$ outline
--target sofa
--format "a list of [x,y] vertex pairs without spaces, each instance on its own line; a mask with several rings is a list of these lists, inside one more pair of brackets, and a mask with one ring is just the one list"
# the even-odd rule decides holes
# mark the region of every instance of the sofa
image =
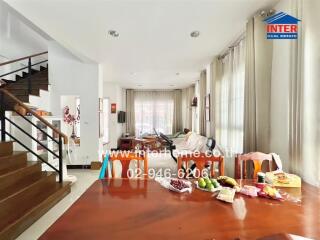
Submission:
[[[189,154],[195,152],[195,151],[204,152],[208,150],[208,148],[206,145],[207,141],[207,137],[205,137],[193,132],[190,132],[184,136],[186,137],[180,138],[172,138],[173,143],[177,148],[173,151],[173,155],[177,158],[179,154]],[[156,171],[163,171],[166,169],[170,169],[169,171],[173,174],[177,174],[177,164],[170,154],[169,150],[156,154],[149,153],[148,158],[148,164],[149,169],[153,168]]]

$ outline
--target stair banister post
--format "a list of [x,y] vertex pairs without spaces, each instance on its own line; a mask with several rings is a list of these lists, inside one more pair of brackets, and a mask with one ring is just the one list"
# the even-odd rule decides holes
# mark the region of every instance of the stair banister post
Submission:
[[3,143],[6,139],[5,138],[5,111],[4,96],[4,95],[1,91],[0,94],[0,104],[1,102],[0,108],[0,112],[1,128],[1,141],[3,141]]
[[59,182],[62,183],[63,181],[63,157],[62,146],[63,144],[61,135],[59,135]]
[[28,91],[30,95],[31,93],[31,88],[32,90],[31,81],[32,68],[31,65],[32,65],[31,61],[31,57],[29,57],[28,60]]

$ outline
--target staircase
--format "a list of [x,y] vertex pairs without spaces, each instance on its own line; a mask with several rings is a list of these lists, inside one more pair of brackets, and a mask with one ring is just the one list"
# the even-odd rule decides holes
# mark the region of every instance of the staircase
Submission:
[[[30,76],[27,72],[22,72],[22,77],[18,74],[15,75],[15,81],[1,79],[5,82],[4,89],[6,89],[15,96],[21,101],[25,103],[29,103],[30,95],[36,96],[40,96],[40,90],[44,90],[48,91],[49,82],[48,81],[48,67],[41,66],[39,71],[32,69]],[[6,105],[5,107],[7,111],[12,111],[15,103],[9,98],[5,97],[4,102],[5,100]],[[31,91],[29,94],[29,79],[32,83],[31,87]]]
[[66,195],[70,192],[70,183],[60,183],[56,182],[56,174],[53,172],[41,172],[41,162],[27,161],[27,152],[17,152],[13,151],[13,142],[0,142],[0,227],[0,239],[2,240],[14,239],[52,207]]
[[[15,81],[2,79],[5,84],[0,86],[0,112],[1,128],[0,151],[0,240],[5,240],[14,239],[19,235],[71,191],[70,182],[63,182],[62,169],[62,153],[63,141],[67,144],[68,138],[66,136],[31,109],[27,104],[31,95],[39,96],[41,90],[48,90],[48,67],[42,66],[36,71],[31,63],[31,57],[43,54],[43,53],[23,58],[16,60],[29,59],[29,63],[27,67],[28,71],[21,74],[23,75],[15,75]],[[19,115],[27,121],[27,118],[17,111],[17,107],[24,109],[29,114],[35,117],[53,131],[58,138],[51,136],[46,133],[48,138],[56,142],[59,146],[59,153],[57,156],[59,160],[59,169],[55,168],[39,155],[27,147],[10,133],[6,125],[13,124],[5,114],[6,111],[12,111]],[[14,141],[24,147],[27,151],[14,151],[13,146]],[[33,154],[37,157],[38,161],[28,161],[27,156],[29,152]],[[42,171],[42,164],[46,164],[51,167],[53,171]],[[19,129],[23,132],[22,128],[18,126],[12,126]],[[38,139],[31,139],[39,144]],[[9,61],[8,64],[12,63],[17,61]],[[4,65],[6,63],[1,63],[0,67]],[[19,70],[9,73],[10,75]],[[59,177],[59,182],[56,181],[57,177]]]

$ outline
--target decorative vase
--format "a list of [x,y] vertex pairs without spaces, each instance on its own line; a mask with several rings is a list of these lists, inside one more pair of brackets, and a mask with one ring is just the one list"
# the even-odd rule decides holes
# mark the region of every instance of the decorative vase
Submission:
[[70,138],[75,139],[77,137],[75,133],[75,128],[73,123],[72,128],[72,133],[70,137]]

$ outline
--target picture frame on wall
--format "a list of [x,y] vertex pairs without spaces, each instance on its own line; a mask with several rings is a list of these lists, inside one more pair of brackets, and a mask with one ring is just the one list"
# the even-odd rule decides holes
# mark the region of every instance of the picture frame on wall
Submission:
[[111,113],[114,114],[117,112],[116,107],[116,103],[111,103]]

